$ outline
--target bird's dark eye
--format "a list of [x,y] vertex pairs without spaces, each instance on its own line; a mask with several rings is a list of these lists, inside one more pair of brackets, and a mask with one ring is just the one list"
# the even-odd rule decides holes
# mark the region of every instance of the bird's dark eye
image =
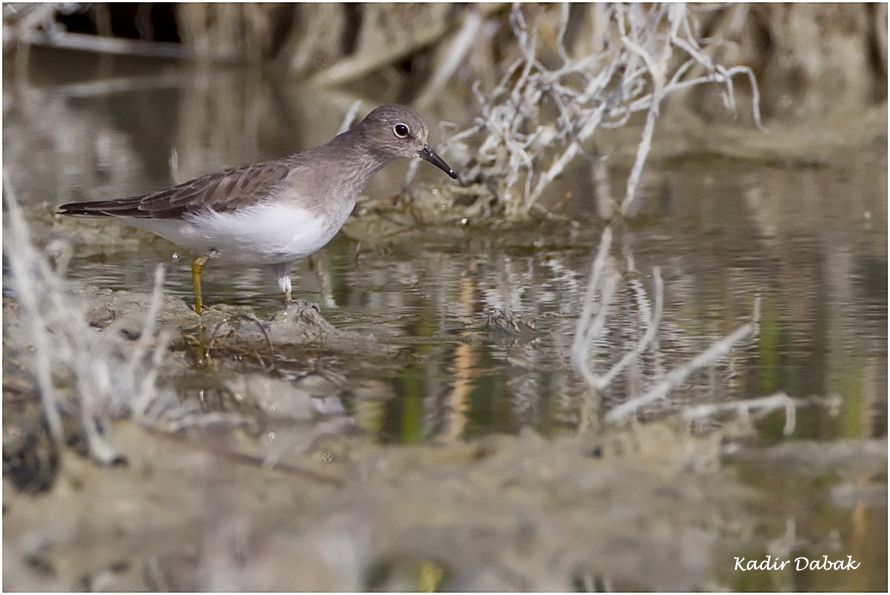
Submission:
[[400,138],[405,138],[409,135],[410,131],[409,127],[403,123],[398,123],[393,127],[393,131],[396,136]]

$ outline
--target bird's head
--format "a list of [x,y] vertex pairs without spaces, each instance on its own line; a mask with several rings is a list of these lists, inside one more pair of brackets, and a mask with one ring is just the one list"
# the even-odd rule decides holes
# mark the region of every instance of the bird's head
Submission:
[[457,174],[444,160],[431,149],[428,143],[428,127],[419,114],[407,107],[395,104],[387,104],[379,107],[369,113],[359,125],[365,138],[369,140],[374,150],[389,158],[405,157],[410,158],[418,157],[425,160],[439,168],[452,178],[457,179]]

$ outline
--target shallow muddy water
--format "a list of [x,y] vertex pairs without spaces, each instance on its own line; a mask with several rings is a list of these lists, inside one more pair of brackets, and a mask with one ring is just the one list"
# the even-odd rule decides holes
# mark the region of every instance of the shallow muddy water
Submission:
[[[649,352],[605,394],[606,405],[618,403],[751,317],[756,296],[762,297],[760,333],[720,363],[698,374],[674,394],[670,405],[752,398],[782,391],[794,397],[838,396],[841,407],[832,415],[823,408],[801,409],[792,439],[824,440],[885,438],[887,401],[887,188],[885,147],[867,145],[828,164],[805,167],[687,155],[649,162],[635,215],[616,230],[614,256],[619,271],[640,285],[623,287],[596,348],[598,368],[604,369],[633,345],[642,331],[636,304],[640,287],[651,296],[653,267],[660,267],[666,287],[658,352]],[[595,207],[590,173],[583,162],[553,188],[551,203],[569,194],[568,212],[578,225],[550,223],[494,232],[480,223],[416,226],[383,236],[372,223],[354,222],[318,255],[321,266],[296,265],[295,294],[320,305],[322,314],[337,328],[372,334],[384,348],[354,354],[297,347],[278,350],[278,367],[287,379],[320,369],[337,380],[339,398],[358,426],[378,442],[396,444],[453,442],[530,428],[545,436],[573,435],[581,422],[581,388],[568,359],[593,255],[604,227]],[[27,73],[7,69],[4,91],[4,167],[40,243],[61,239],[73,243],[68,276],[77,283],[108,289],[149,292],[156,263],[167,262],[166,293],[192,303],[188,254],[172,260],[176,248],[148,234],[115,224],[53,219],[52,209],[63,202],[132,195],[170,184],[170,154],[176,149],[178,180],[246,161],[278,156],[325,140],[334,133],[353,99],[335,94],[324,100],[301,89],[272,84],[259,74],[203,71],[151,63],[65,57],[36,54]],[[744,484],[763,490],[767,513],[756,528],[766,539],[791,539],[790,551],[852,553],[873,561],[856,574],[790,573],[733,574],[728,561],[714,571],[719,580],[740,589],[865,589],[886,587],[886,506],[858,502],[846,507],[830,499],[835,469],[786,480],[784,469],[741,462],[737,465]],[[250,305],[259,318],[270,318],[280,307],[276,284],[268,270],[211,265],[203,286],[208,305]],[[371,196],[398,192],[405,166],[400,166],[382,173],[366,192]],[[781,444],[784,419],[779,412],[760,425],[757,444]],[[487,322],[498,311],[518,316],[522,333],[504,333]],[[181,377],[184,396],[199,390],[203,375]],[[619,162],[611,170],[613,192],[620,193],[626,171]],[[250,361],[225,361],[220,365],[238,372],[257,369]],[[856,476],[857,484],[885,485],[886,477]],[[14,298],[4,263],[4,298]],[[422,179],[444,183],[430,167]],[[645,412],[651,418],[665,405]]]

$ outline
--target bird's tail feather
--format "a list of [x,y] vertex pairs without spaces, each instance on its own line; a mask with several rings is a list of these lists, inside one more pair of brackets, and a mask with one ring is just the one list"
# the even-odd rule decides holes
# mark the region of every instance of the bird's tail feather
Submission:
[[140,198],[128,198],[99,201],[69,203],[59,206],[56,210],[57,214],[73,216],[104,217],[144,217],[148,215],[145,211],[139,209]]

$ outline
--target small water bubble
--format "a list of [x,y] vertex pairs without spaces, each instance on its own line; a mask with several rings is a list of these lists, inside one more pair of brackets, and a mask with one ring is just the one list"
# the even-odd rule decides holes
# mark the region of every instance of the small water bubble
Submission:
[[178,262],[179,258],[179,256],[177,252],[173,252],[171,256],[171,262],[175,263]]

